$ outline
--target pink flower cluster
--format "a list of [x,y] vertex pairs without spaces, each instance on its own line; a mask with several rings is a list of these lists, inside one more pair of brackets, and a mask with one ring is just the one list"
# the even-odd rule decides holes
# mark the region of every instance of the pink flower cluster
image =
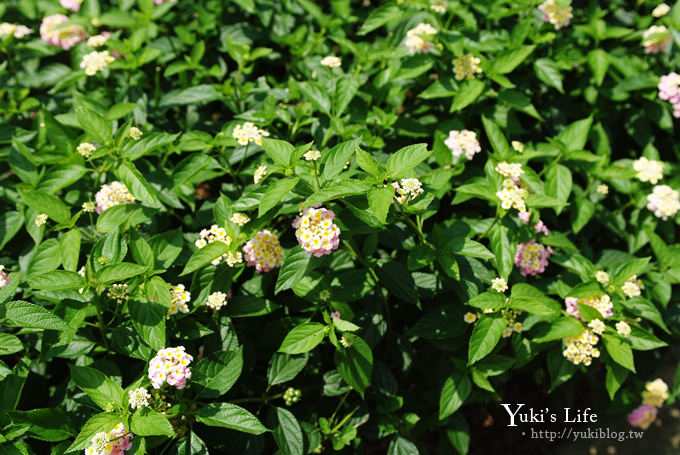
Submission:
[[649,54],[650,53],[654,54],[664,52],[669,48],[673,41],[673,38],[669,30],[664,26],[659,26],[653,25],[643,33],[643,44],[645,53]]
[[658,409],[654,406],[643,404],[637,408],[632,411],[627,417],[628,421],[631,426],[636,427],[643,429],[647,429],[652,422],[656,419]]
[[668,101],[672,104],[674,111],[673,116],[680,119],[680,75],[674,72],[669,73],[669,74],[662,76],[658,85],[659,97],[661,100]]
[[317,257],[329,254],[339,246],[339,239],[340,229],[333,221],[335,217],[334,212],[323,207],[319,208],[310,207],[304,209],[295,219],[292,225],[296,230],[296,237],[299,243],[308,254],[312,254]]
[[183,346],[161,349],[157,354],[150,362],[148,370],[148,376],[152,383],[153,389],[158,389],[166,382],[170,385],[182,389],[185,387],[187,379],[191,378],[191,371],[188,366],[193,359],[191,355],[187,354]]
[[135,199],[131,194],[125,185],[117,181],[114,181],[109,184],[104,184],[95,195],[95,201],[97,202],[96,211],[99,214],[108,209],[114,206],[122,204],[131,204],[135,203]]
[[[549,230],[540,218],[534,226],[535,231],[544,235],[549,235]],[[530,220],[530,212],[518,212],[518,216],[524,224],[528,224]]]
[[87,38],[87,34],[82,26],[76,24],[72,24],[63,26],[62,25],[69,20],[67,16],[60,14],[55,14],[44,18],[40,27],[41,38],[48,44],[55,46],[59,46],[66,50],[83,41]]
[[79,10],[83,0],[60,0],[60,2],[61,6],[65,8],[73,11],[76,12]]
[[249,240],[243,248],[244,256],[249,265],[256,267],[256,273],[268,272],[275,268],[280,267],[283,253],[277,236],[268,230],[264,230],[257,233],[253,239]]
[[131,449],[132,445],[130,441],[133,437],[132,433],[126,431],[123,423],[119,423],[109,433],[103,432],[97,433],[92,437],[91,444],[85,451],[85,455],[123,455],[127,451]]
[[520,273],[524,276],[530,275],[534,276],[540,273],[543,273],[548,264],[548,257],[553,253],[553,249],[549,245],[546,249],[544,245],[537,243],[535,239],[530,240],[532,241],[521,243],[519,244],[516,251],[515,264],[520,269]]
[[565,298],[565,302],[567,309],[567,313],[579,319],[583,320],[578,309],[578,303],[590,306],[598,310],[604,319],[613,315],[612,311],[613,305],[609,296],[605,294],[602,296],[593,296],[581,299],[573,297],[569,297]]

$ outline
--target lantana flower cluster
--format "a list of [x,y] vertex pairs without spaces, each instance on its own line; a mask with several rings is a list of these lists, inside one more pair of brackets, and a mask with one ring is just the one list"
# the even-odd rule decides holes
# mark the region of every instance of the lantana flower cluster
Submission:
[[680,118],[680,75],[674,72],[672,72],[661,77],[658,84],[659,96],[660,100],[669,101],[673,107],[674,112],[673,113],[674,117]]
[[631,298],[636,297],[641,295],[641,291],[644,287],[642,281],[637,278],[637,275],[632,275],[621,287],[622,290],[627,297]]
[[672,42],[673,38],[669,30],[664,26],[651,25],[643,34],[643,44],[645,53],[651,53],[655,54],[660,52],[664,52],[668,49]]
[[165,383],[172,386],[176,386],[180,390],[184,388],[187,380],[191,378],[191,372],[189,365],[193,359],[191,355],[186,353],[183,346],[161,349],[154,358],[149,362],[148,375],[154,389],[158,389]]
[[68,50],[75,45],[87,39],[87,34],[82,26],[76,24],[62,25],[69,20],[67,16],[60,14],[54,14],[44,18],[40,27],[41,38],[49,45],[62,47],[64,50]]
[[269,136],[268,132],[264,130],[259,128],[251,122],[246,122],[241,125],[237,125],[234,129],[232,133],[233,137],[237,139],[240,145],[246,145],[254,142],[258,145],[262,145],[262,138]]
[[76,150],[82,156],[86,158],[90,157],[96,150],[96,146],[88,142],[84,142],[84,143],[79,144]]
[[114,181],[109,184],[104,184],[95,195],[96,207],[96,212],[99,214],[108,209],[114,206],[124,204],[130,204],[135,203],[135,199],[129,191],[127,186],[117,181]]
[[643,400],[643,404],[631,412],[628,416],[628,421],[630,425],[638,428],[647,429],[656,418],[658,410],[669,397],[667,384],[662,379],[658,378],[653,381],[646,383],[645,389],[642,393]]
[[326,56],[321,60],[320,64],[329,68],[336,68],[341,66],[341,59],[335,56]]
[[550,246],[546,247],[544,245],[537,243],[535,239],[528,242],[520,243],[517,248],[515,258],[515,265],[520,268],[520,273],[524,276],[530,275],[534,276],[540,273],[543,273],[548,264],[548,258],[553,253],[553,249]]
[[115,301],[119,304],[124,302],[124,301],[128,300],[129,295],[128,294],[128,285],[123,283],[117,283],[112,285],[112,286],[107,292],[107,297]]
[[553,24],[556,30],[568,26],[572,17],[572,6],[561,6],[557,0],[547,0],[537,7],[543,12],[541,19],[544,21]]
[[574,337],[568,337],[563,339],[566,346],[563,352],[563,356],[576,365],[582,364],[588,367],[592,362],[592,358],[597,358],[601,355],[599,349],[595,347],[599,340],[598,336],[590,330],[586,329],[581,335]]
[[89,76],[94,76],[97,72],[102,71],[107,68],[109,63],[112,63],[115,59],[110,55],[109,51],[93,51],[83,56],[80,67],[85,69],[85,74]]
[[463,55],[453,61],[454,65],[454,71],[456,80],[461,80],[466,79],[470,80],[475,78],[475,74],[483,72],[479,65],[481,61],[480,58],[476,57],[472,55]]
[[226,293],[218,291],[214,292],[209,295],[207,299],[206,306],[215,311],[219,310],[228,303],[228,299],[232,298],[232,291],[230,290]]
[[519,178],[524,171],[523,171],[521,163],[508,163],[504,161],[497,164],[495,170],[502,175],[506,177]]
[[481,147],[477,139],[475,132],[465,129],[463,130],[451,130],[448,137],[444,142],[447,147],[451,150],[454,158],[457,158],[464,154],[468,160],[472,160],[475,154],[481,152]]
[[264,230],[257,233],[253,239],[249,240],[243,248],[244,258],[249,265],[256,267],[256,273],[268,272],[280,266],[282,261],[283,251],[279,242],[278,236],[268,230]]
[[658,185],[653,188],[652,193],[647,196],[648,203],[646,207],[656,215],[659,218],[666,220],[670,217],[673,217],[680,209],[680,197],[678,191],[674,190],[669,185]]
[[[210,229],[204,229],[200,231],[200,238],[195,241],[195,246],[200,249],[201,249],[211,243],[218,242],[222,242],[229,246],[232,241],[231,237],[226,234],[226,230],[213,223]],[[219,256],[211,261],[212,265],[217,266],[223,259],[227,260],[230,254],[226,253],[220,256]]]
[[599,311],[603,318],[607,318],[612,316],[613,304],[610,297],[606,294],[599,296],[592,296],[584,298],[566,297],[565,301],[567,313],[581,320],[583,320],[578,308],[578,304],[586,305],[594,308]]
[[514,208],[521,212],[525,212],[527,211],[525,200],[528,197],[529,193],[525,186],[521,182],[518,178],[513,179],[511,178],[506,178],[503,182],[503,188],[495,194],[500,200],[502,209],[509,210],[510,208]]
[[87,40],[87,46],[93,48],[98,48],[104,46],[111,34],[110,32],[105,32],[100,34],[92,36]]
[[425,191],[422,188],[422,184],[418,178],[407,178],[401,180],[401,184],[397,181],[391,183],[395,190],[395,198],[401,205],[406,205]]
[[437,30],[429,24],[425,23],[420,23],[414,28],[407,31],[407,36],[405,42],[406,45],[412,54],[419,52],[427,53],[431,48],[432,42],[426,40],[427,37],[436,34]]
[[506,321],[507,325],[502,333],[502,338],[507,338],[511,336],[513,332],[521,333],[522,329],[522,323],[517,320],[519,313],[516,311],[509,309],[502,309],[501,314]]
[[317,257],[329,254],[339,246],[339,240],[340,228],[332,221],[336,218],[334,212],[322,207],[317,208],[313,207],[309,207],[303,209],[299,216],[296,217],[292,225],[296,230],[295,234],[299,243],[308,254],[312,254]]
[[79,10],[83,0],[60,0],[60,2],[61,6],[72,11],[76,12]]
[[[534,229],[537,233],[545,235],[549,235],[549,229],[541,219],[538,219],[534,226]],[[527,211],[523,212],[519,212],[518,217],[524,224],[528,224],[530,220],[531,216],[530,212]]]
[[149,400],[151,396],[146,389],[146,388],[141,387],[129,390],[129,404],[132,409],[135,409],[149,406]]
[[4,265],[0,265],[0,289],[8,284],[9,284],[9,279],[5,271],[4,270]]
[[640,181],[655,184],[661,179],[663,178],[663,173],[664,163],[660,161],[650,160],[645,157],[641,157],[633,162],[633,169],[637,172],[636,176]]
[[0,39],[5,37],[11,35],[18,39],[22,38],[32,33],[33,30],[23,25],[14,24],[5,22],[0,24]]
[[132,433],[127,432],[123,423],[118,423],[109,433],[103,432],[95,434],[92,438],[90,446],[85,451],[85,455],[123,455],[127,450],[131,449],[132,445],[131,440],[133,436]]
[[168,318],[173,315],[179,312],[186,313],[190,312],[187,304],[190,302],[191,295],[189,291],[185,290],[185,287],[182,283],[177,285],[169,285],[169,289],[171,298],[171,304],[167,311],[166,318]]

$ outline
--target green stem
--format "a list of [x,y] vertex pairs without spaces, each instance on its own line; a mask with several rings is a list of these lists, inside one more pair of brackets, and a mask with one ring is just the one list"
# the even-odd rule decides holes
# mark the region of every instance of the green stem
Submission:
[[342,421],[331,430],[331,433],[334,433],[344,425],[352,416],[358,409],[359,411],[359,407],[357,406],[348,414],[344,417]]

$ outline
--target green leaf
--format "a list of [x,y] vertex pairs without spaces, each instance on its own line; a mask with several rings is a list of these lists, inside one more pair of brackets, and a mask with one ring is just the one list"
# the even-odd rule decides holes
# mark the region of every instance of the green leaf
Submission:
[[510,73],[532,53],[536,46],[534,45],[530,45],[528,46],[523,46],[516,49],[504,52],[495,57],[492,63],[489,71],[490,73],[505,74]]
[[61,259],[65,270],[75,272],[77,268],[80,253],[81,239],[80,231],[76,228],[74,228],[65,233],[60,239]]
[[442,420],[451,415],[462,406],[469,395],[472,387],[470,379],[467,375],[460,373],[455,373],[448,376],[444,382],[440,395],[439,406],[439,420]]
[[633,354],[630,345],[620,338],[620,337],[604,333],[601,335],[606,350],[613,360],[625,368],[635,373],[635,368]]
[[309,100],[316,109],[330,116],[331,104],[330,98],[327,93],[316,85],[308,82],[299,82],[297,85],[306,99]]
[[563,78],[556,63],[554,61],[547,58],[540,58],[534,62],[534,71],[539,79],[546,84],[556,89],[561,93],[564,93],[563,86]]
[[95,275],[96,282],[104,284],[109,283],[120,282],[125,280],[145,273],[148,269],[147,267],[132,263],[126,262],[120,262],[122,263],[108,265],[99,270]]
[[225,242],[217,241],[204,246],[204,248],[198,249],[193,253],[180,275],[180,276],[184,276],[209,264],[213,261],[229,251],[229,247]]
[[491,250],[495,256],[495,264],[500,276],[506,280],[512,270],[514,263],[514,256],[515,252],[513,247],[508,238],[508,229],[505,225],[497,224],[490,230],[489,235]]
[[78,121],[82,129],[91,137],[102,145],[108,143],[112,137],[112,125],[111,121],[107,120],[99,114],[83,106],[76,106],[75,110]]
[[611,401],[613,400],[615,395],[617,391],[621,386],[629,374],[629,370],[622,367],[615,363],[608,363],[606,366],[607,371],[606,375],[605,384],[607,390]]
[[587,57],[589,66],[590,66],[593,73],[595,83],[597,86],[601,86],[607,71],[609,64],[609,56],[604,50],[600,49],[594,49],[590,51]]
[[285,141],[276,139],[263,138],[262,147],[265,152],[275,163],[286,166],[290,163],[294,148],[291,144]]
[[6,333],[0,333],[0,355],[7,355],[22,351],[24,347],[20,339],[14,335]]
[[292,178],[286,178],[276,181],[268,187],[260,202],[258,212],[258,217],[262,217],[265,213],[274,207],[288,194],[293,190],[299,181],[299,178],[296,177]]
[[540,343],[561,339],[563,338],[577,336],[583,333],[585,329],[581,322],[575,318],[571,317],[561,317],[542,330],[537,330],[536,333],[540,336],[534,337],[533,342]]
[[61,290],[74,289],[78,289],[85,286],[85,280],[78,273],[67,271],[58,270],[36,275],[29,280],[31,286],[37,289]]
[[56,222],[65,224],[70,222],[71,214],[69,209],[61,200],[54,196],[40,191],[34,190],[24,186],[18,186],[17,189],[20,196],[27,205],[38,212],[43,213]]
[[157,196],[156,191],[148,182],[134,165],[134,164],[128,161],[124,161],[117,169],[117,174],[133,196],[151,207],[162,208]]
[[418,292],[413,278],[407,267],[402,262],[390,261],[384,264],[376,270],[382,284],[393,294],[397,297],[407,302],[415,304],[418,302]]
[[93,368],[86,367],[69,364],[71,376],[71,380],[82,390],[101,408],[105,410],[111,404],[117,406],[121,406],[124,402],[127,406],[127,396],[122,388],[102,372]]
[[636,298],[627,299],[623,301],[624,308],[636,316],[646,319],[654,323],[669,334],[670,332],[664,321],[663,317],[654,304],[648,300],[641,297],[634,297]]
[[275,294],[277,294],[282,291],[289,289],[305,275],[311,260],[311,255],[306,253],[299,245],[287,252],[276,283]]
[[316,322],[308,322],[297,326],[288,333],[284,339],[278,351],[289,354],[300,354],[310,351],[320,344],[329,329],[324,325]]
[[382,188],[371,188],[368,192],[367,196],[370,209],[381,222],[385,223],[390,208],[394,198],[395,190],[392,185],[387,185]]
[[495,153],[498,154],[501,159],[504,159],[510,156],[514,153],[513,149],[509,145],[505,136],[498,125],[493,121],[482,115],[482,121],[485,131]]
[[419,455],[419,452],[416,446],[410,441],[400,436],[396,436],[391,442],[388,448],[387,455]]
[[86,422],[72,444],[66,449],[65,453],[83,450],[89,446],[90,446],[93,436],[100,432],[110,432],[117,424],[121,423],[121,418],[117,413],[109,412],[103,412],[92,417]]
[[4,317],[8,319],[17,325],[26,328],[34,328],[54,330],[68,330],[69,326],[61,319],[48,310],[40,306],[24,301],[19,300],[7,303],[5,310]]
[[339,331],[346,332],[348,331],[351,332],[359,330],[362,328],[353,323],[339,318],[333,318],[332,320],[333,324]]
[[357,156],[357,163],[359,167],[374,177],[379,177],[382,173],[381,167],[379,163],[369,153],[364,151],[359,148],[356,152]]
[[373,10],[361,27],[357,33],[360,36],[365,35],[385,25],[398,19],[402,16],[402,11],[400,7],[394,4],[387,4]]
[[130,425],[130,429],[133,434],[137,436],[164,436],[173,437],[175,432],[167,417],[155,411],[148,407],[144,407],[137,410],[132,416]]
[[539,120],[544,120],[531,102],[531,99],[520,92],[516,90],[507,89],[501,91],[498,96],[499,100],[507,104],[511,107],[517,110],[533,117]]
[[[572,189],[572,176],[571,171],[567,167],[560,164],[554,164],[548,168],[546,175],[546,194],[555,198],[562,202],[567,202]],[[563,208],[559,206],[554,208],[556,214],[560,214]]]
[[27,433],[32,437],[43,441],[56,442],[71,438],[75,435],[69,423],[68,414],[61,409],[55,408],[43,408],[27,411],[11,411],[10,415],[13,421],[20,424],[25,423],[31,425]]
[[365,389],[370,385],[373,366],[373,357],[371,349],[361,337],[350,334],[343,335],[349,339],[350,346],[336,350],[334,357],[338,372],[347,383],[363,397]]
[[328,187],[316,192],[307,198],[302,205],[306,206],[306,207],[349,196],[363,194],[370,188],[370,185],[363,181],[355,179],[345,179],[333,184]]
[[464,417],[461,416],[461,412],[453,415],[447,429],[446,433],[449,440],[455,449],[459,451],[461,455],[467,455],[469,450],[470,436],[470,432]]
[[287,382],[295,378],[298,373],[305,367],[310,356],[306,353],[299,355],[291,355],[278,353],[274,353],[269,364],[267,375],[268,379],[268,385],[275,385]]
[[487,308],[496,310],[505,307],[506,303],[506,298],[504,294],[498,292],[492,291],[487,291],[479,294],[470,299],[466,304],[480,309],[487,309]]
[[323,166],[323,170],[321,174],[324,182],[330,182],[342,172],[347,162],[350,162],[354,154],[358,149],[359,145],[359,140],[352,140],[339,143],[323,155],[321,162]]
[[465,256],[489,260],[493,260],[497,257],[488,250],[485,246],[478,242],[467,238],[455,238],[447,243],[447,248],[445,254],[453,253]]
[[456,112],[462,110],[471,104],[484,92],[486,85],[483,81],[477,80],[470,80],[462,84],[460,88],[456,93],[454,97],[450,108],[450,112]]
[[595,205],[589,200],[584,197],[576,198],[575,204],[572,207],[571,213],[572,229],[575,234],[576,234],[582,230],[595,213]]
[[269,431],[255,416],[248,411],[238,406],[228,403],[211,403],[197,410],[196,420],[207,425],[221,427],[256,435]]
[[234,351],[230,351],[216,352],[202,359],[192,366],[192,381],[203,387],[199,392],[198,397],[215,398],[228,392],[239,377],[241,373],[243,365],[243,355],[242,348]]
[[498,343],[507,324],[505,318],[494,315],[482,315],[475,325],[469,342],[468,357],[468,365],[471,365],[483,358],[491,352]]
[[400,149],[390,156],[386,164],[387,176],[390,179],[394,179],[403,176],[429,157],[432,152],[427,150],[427,144],[421,143],[407,146]]
[[563,143],[567,148],[568,152],[583,150],[585,147],[590,129],[593,121],[593,116],[572,123],[563,130],[556,138]]
[[24,224],[24,218],[19,212],[13,211],[6,211],[0,215],[0,249],[2,248],[14,237]]
[[274,411],[276,418],[277,424],[272,431],[272,435],[279,449],[280,455],[304,455],[304,440],[302,430],[298,421],[294,415],[289,411],[280,407],[276,407]]
[[167,311],[165,307],[159,304],[151,302],[146,302],[132,299],[128,303],[128,310],[130,315],[130,319],[135,329],[143,341],[156,351],[165,348],[166,338],[165,330],[166,326],[165,322]]
[[216,100],[221,99],[222,95],[211,85],[204,84],[191,87],[181,90],[176,90],[166,94],[161,99],[159,103],[161,107],[169,107],[175,105],[189,105],[202,104]]
[[347,107],[358,91],[360,84],[358,78],[353,76],[348,75],[339,79],[336,83],[334,96],[335,112],[335,117],[340,117],[344,112]]
[[281,305],[273,303],[271,301],[256,297],[247,295],[241,295],[233,298],[229,303],[227,309],[227,313],[231,318],[246,317],[254,317],[269,314],[281,307]]

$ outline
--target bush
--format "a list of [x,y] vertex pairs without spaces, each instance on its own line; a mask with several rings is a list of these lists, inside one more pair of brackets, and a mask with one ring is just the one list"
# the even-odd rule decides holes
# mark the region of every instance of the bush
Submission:
[[[9,0],[0,5],[0,80],[1,218],[0,447],[4,453],[227,453],[300,455],[311,453],[477,453],[507,437],[509,416],[499,403],[531,402],[543,407],[591,407],[607,421],[621,421],[632,410],[631,425],[646,427],[664,402],[673,403],[680,393],[680,382],[660,373],[680,337],[678,216],[680,183],[674,114],[680,115],[680,77],[670,72],[680,61],[673,44],[680,26],[680,5],[665,13],[647,2],[489,1],[402,0],[386,2],[285,0],[191,1]],[[487,413],[498,420],[491,434],[479,420]]]

